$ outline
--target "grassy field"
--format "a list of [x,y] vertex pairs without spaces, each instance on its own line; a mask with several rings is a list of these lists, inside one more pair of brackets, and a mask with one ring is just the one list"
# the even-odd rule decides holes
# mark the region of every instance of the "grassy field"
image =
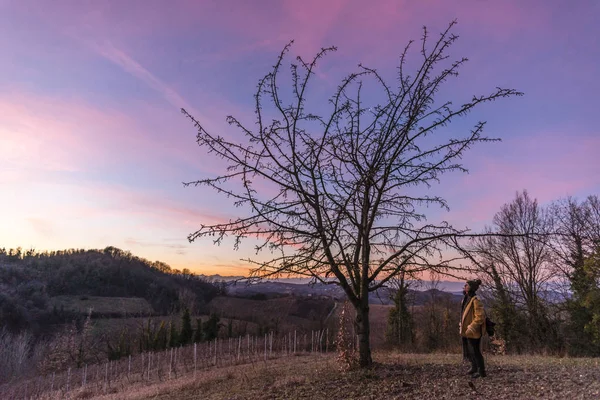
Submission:
[[152,314],[153,310],[150,304],[144,298],[128,297],[110,297],[88,296],[57,296],[50,299],[50,307],[55,307],[58,309],[72,310],[82,314],[87,314],[89,309],[92,308],[94,314],[120,314],[124,316],[143,315],[147,315]]
[[[527,356],[487,356],[489,377],[471,381],[464,373],[466,366],[461,363],[459,355],[430,354],[402,354],[390,352],[379,352],[374,354],[375,366],[371,370],[342,372],[338,368],[334,355],[311,355],[291,357],[260,363],[211,370],[201,373],[195,378],[190,374],[179,379],[148,386],[137,386],[123,385],[122,390],[96,398],[103,399],[158,399],[162,400],[223,399],[420,399],[456,399],[460,398],[479,399],[598,399],[600,395],[600,372],[597,359],[576,359]],[[90,398],[84,393],[74,394],[73,398]]]

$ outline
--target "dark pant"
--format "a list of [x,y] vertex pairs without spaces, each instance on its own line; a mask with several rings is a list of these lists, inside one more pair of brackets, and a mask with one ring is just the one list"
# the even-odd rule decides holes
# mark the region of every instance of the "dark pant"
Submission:
[[463,351],[463,356],[466,355],[471,364],[472,369],[476,369],[481,374],[485,374],[485,368],[484,361],[480,346],[481,342],[481,338],[475,339],[462,337]]

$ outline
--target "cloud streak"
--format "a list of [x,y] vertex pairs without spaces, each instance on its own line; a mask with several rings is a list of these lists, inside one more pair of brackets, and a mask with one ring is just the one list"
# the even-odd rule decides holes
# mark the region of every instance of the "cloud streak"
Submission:
[[114,46],[109,41],[105,41],[101,44],[90,45],[92,49],[102,56],[119,66],[124,70],[139,79],[158,92],[172,105],[177,108],[185,108],[188,110],[194,111],[191,105],[181,96],[174,90],[151,73],[127,54]]

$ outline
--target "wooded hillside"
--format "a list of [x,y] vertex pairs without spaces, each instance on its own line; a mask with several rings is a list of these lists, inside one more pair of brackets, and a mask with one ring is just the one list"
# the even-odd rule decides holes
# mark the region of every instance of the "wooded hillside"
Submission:
[[[76,249],[48,252],[24,251],[20,248],[7,250],[0,248],[0,325],[12,331],[29,329],[38,334],[45,327],[72,319],[82,312],[63,307],[59,300],[67,296],[75,296],[83,302],[91,297],[138,298],[138,306],[142,298],[150,305],[150,309],[137,307],[137,314],[166,314],[186,308],[199,312],[218,292],[217,287],[185,270],[181,271],[171,269],[166,263],[149,261],[114,247],[108,247],[102,250],[90,250]],[[94,311],[93,317],[102,317],[102,310]]]

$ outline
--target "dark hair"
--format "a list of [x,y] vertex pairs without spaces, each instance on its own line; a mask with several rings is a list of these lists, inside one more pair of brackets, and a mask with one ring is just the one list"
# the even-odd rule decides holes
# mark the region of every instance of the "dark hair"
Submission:
[[476,279],[478,280],[468,280],[467,283],[469,286],[469,292],[475,293],[478,289],[482,282],[480,279]]

